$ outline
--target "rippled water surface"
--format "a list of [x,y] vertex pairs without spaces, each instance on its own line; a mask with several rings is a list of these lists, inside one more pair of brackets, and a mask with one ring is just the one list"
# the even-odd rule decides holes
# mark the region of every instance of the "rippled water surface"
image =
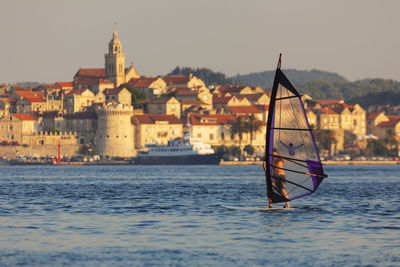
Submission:
[[85,266],[245,266],[400,266],[400,166],[381,165],[377,166],[325,166],[330,178],[325,180],[315,194],[292,202],[294,209],[269,211],[230,209],[226,206],[265,207],[265,178],[261,166],[172,166],[164,167],[134,166],[50,166],[0,167],[0,266],[58,266],[62,265]]

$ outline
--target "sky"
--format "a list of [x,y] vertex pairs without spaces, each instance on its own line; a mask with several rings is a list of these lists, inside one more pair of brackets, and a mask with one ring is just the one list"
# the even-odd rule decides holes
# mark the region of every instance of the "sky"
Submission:
[[243,0],[149,0],[145,1],[129,0],[71,0],[65,1],[57,0],[0,0],[0,82],[34,81],[50,83],[61,81],[70,81],[79,68],[103,68],[105,54],[115,26],[122,44],[122,49],[126,56],[126,66],[133,62],[139,74],[147,76],[165,75],[177,66],[204,67],[224,73],[229,76],[276,69],[279,53],[282,53],[282,68],[304,70],[316,69],[337,73],[352,81],[369,78],[382,78],[400,81],[400,15],[400,1],[396,0]]

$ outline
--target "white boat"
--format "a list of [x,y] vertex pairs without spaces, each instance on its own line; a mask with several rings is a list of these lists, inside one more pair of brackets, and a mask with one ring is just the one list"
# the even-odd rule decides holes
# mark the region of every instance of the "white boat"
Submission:
[[137,157],[132,160],[132,164],[145,165],[184,165],[219,164],[223,155],[222,153],[216,153],[209,144],[202,143],[200,139],[191,137],[189,132],[182,138],[178,138],[171,140],[169,140],[167,145],[155,144],[149,144],[142,150],[138,152]]

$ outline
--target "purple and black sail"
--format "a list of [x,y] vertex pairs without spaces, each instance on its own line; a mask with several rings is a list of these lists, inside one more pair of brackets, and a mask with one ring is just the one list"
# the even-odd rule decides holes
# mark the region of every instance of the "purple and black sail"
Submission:
[[324,172],[318,152],[300,95],[280,69],[281,61],[280,57],[274,80],[270,101],[267,125],[266,141],[265,166],[267,193],[270,203],[278,203],[288,201],[308,195],[314,192],[322,181],[327,176]]

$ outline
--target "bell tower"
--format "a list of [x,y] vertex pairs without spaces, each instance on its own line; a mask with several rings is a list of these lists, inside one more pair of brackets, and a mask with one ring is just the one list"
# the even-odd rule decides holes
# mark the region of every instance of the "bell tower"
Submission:
[[108,52],[105,56],[105,74],[107,80],[113,82],[115,87],[118,87],[120,84],[125,83],[125,54],[121,52],[122,50],[121,42],[118,38],[115,28],[114,30],[113,36],[109,43]]

